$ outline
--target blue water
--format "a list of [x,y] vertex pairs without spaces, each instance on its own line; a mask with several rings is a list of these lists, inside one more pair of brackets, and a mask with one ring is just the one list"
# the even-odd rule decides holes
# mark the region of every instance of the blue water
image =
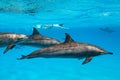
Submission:
[[[76,42],[83,42],[92,44],[97,45],[109,51],[114,53],[114,55],[106,55],[95,57],[90,63],[83,65],[80,64],[83,62],[83,58],[82,60],[74,59],[54,59],[36,58],[27,60],[23,60],[19,61],[15,59],[21,57],[22,54],[26,55],[38,49],[40,49],[39,48],[27,46],[17,46],[6,54],[2,54],[5,48],[6,47],[0,48],[0,80],[120,80],[120,47],[120,1],[118,0],[32,0],[11,0],[9,1],[5,0],[1,0],[0,3],[0,32],[11,32],[25,34],[27,35],[31,35],[33,27],[37,24],[56,24],[63,23],[65,27],[70,28],[68,29],[63,29],[52,27],[54,28],[48,29],[44,29],[38,28],[39,32],[44,35],[52,37],[61,40],[63,43],[65,36],[65,32],[69,33],[73,38]],[[106,28],[104,27],[109,27],[116,32],[110,33],[104,31],[102,31],[98,28]],[[37,9],[35,13],[25,13],[28,8],[32,9],[37,7]],[[27,5],[30,1],[33,3],[28,6],[29,5]]]

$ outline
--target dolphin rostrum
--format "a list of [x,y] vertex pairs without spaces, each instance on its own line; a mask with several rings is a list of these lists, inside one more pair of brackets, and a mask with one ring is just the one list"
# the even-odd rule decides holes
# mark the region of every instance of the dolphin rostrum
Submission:
[[8,33],[4,33],[0,32],[0,47],[4,47],[7,46],[7,47],[3,53],[5,54],[7,51],[15,47],[16,43],[18,43],[22,41],[27,40],[29,38],[27,36],[22,34]]
[[78,58],[76,59],[86,58],[83,62],[82,64],[85,64],[91,61],[93,57],[105,54],[114,54],[110,52],[108,52],[105,50],[97,46],[89,44],[83,43],[79,43],[74,41],[69,34],[65,33],[66,34],[66,38],[64,42],[56,45],[45,48],[38,50],[37,50],[26,56],[22,55],[22,57],[20,58],[18,58],[18,60],[27,59],[40,57],[47,58]]
[[36,28],[33,28],[33,32],[31,36],[29,36],[30,39],[23,42],[19,43],[21,45],[25,45],[39,47],[46,47],[54,45],[62,43],[60,41],[53,38],[48,37],[46,36],[42,36],[44,35],[40,34]]

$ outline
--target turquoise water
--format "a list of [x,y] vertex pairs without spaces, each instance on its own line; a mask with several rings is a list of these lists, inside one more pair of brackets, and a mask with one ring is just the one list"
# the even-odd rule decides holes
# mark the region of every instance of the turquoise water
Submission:
[[[55,27],[54,27],[50,29],[45,29],[37,28],[41,34],[55,38],[59,40],[64,41],[65,35],[66,32],[70,34],[76,42],[83,42],[92,44],[97,45],[109,51],[114,53],[114,55],[106,55],[95,57],[90,63],[83,65],[82,66],[83,59],[80,60],[76,59],[53,59],[37,58],[19,61],[15,59],[21,57],[22,54],[26,55],[40,48],[38,47],[22,46],[18,45],[7,53],[3,54],[5,47],[0,48],[0,80],[120,80],[119,73],[120,75],[120,46],[119,48],[120,40],[120,1],[118,0],[63,0],[33,0],[33,2],[30,0],[12,0],[8,1],[4,0],[0,0],[0,32],[11,32],[24,34],[29,35],[33,34],[32,33],[32,29],[38,24],[59,24],[61,23],[65,25],[63,26],[70,29],[63,29]],[[116,31],[111,33],[105,31],[101,31],[99,28],[105,28],[108,27],[113,30]],[[33,13],[26,12],[28,8],[31,9],[36,8],[37,6],[37,10]],[[25,5],[29,3],[30,5]],[[33,3],[31,5],[30,2],[31,2]]]

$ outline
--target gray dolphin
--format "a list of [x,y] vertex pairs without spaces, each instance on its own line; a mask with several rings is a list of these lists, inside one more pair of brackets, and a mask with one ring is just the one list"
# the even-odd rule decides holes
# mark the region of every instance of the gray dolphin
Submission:
[[106,28],[99,28],[100,30],[106,32],[111,33],[116,32],[114,30],[109,27],[104,27]]
[[15,47],[15,45],[21,41],[27,40],[29,38],[27,36],[22,34],[8,33],[4,33],[0,32],[0,47],[4,47],[7,46],[7,47],[3,53],[5,54],[7,51]]
[[53,38],[48,37],[41,34],[40,34],[36,28],[33,28],[33,32],[31,36],[29,36],[30,39],[23,42],[19,43],[19,45],[25,45],[39,47],[46,47],[58,44],[62,43],[60,41]]
[[75,58],[79,59],[86,58],[82,64],[85,64],[91,61],[93,57],[105,54],[114,54],[110,52],[108,52],[105,50],[97,46],[89,44],[84,43],[80,43],[76,42],[71,38],[69,34],[66,33],[66,37],[65,42],[52,46],[38,50],[37,50],[26,56],[22,55],[22,57],[20,58],[18,58],[18,60],[27,59],[40,57],[49,58]]

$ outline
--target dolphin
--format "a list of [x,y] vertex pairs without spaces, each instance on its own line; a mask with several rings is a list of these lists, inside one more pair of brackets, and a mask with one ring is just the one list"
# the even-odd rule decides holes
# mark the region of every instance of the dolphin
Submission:
[[99,28],[100,30],[106,32],[111,33],[116,32],[109,27],[104,27],[106,28]]
[[7,51],[15,47],[17,43],[21,42],[22,41],[27,40],[29,38],[25,35],[21,34],[9,33],[10,32],[6,33],[0,32],[0,47],[3,47],[7,46],[7,47],[3,53],[5,54]]
[[33,28],[33,32],[31,36],[29,36],[30,39],[23,42],[19,43],[19,45],[24,45],[38,47],[46,47],[58,44],[62,43],[60,41],[53,38],[48,37],[41,34],[40,34],[36,28]]
[[111,55],[114,53],[110,52],[109,52],[105,50],[104,49],[94,45],[80,42],[75,42],[68,33],[64,33],[66,34],[66,38],[64,42],[56,45],[40,49],[41,50],[37,50],[33,52],[26,56],[22,55],[22,57],[20,58],[18,58],[18,60],[27,59],[42,57],[45,58],[75,58],[80,59],[85,58],[85,59],[82,64],[85,64],[91,61],[93,57],[106,54],[111,54]]

